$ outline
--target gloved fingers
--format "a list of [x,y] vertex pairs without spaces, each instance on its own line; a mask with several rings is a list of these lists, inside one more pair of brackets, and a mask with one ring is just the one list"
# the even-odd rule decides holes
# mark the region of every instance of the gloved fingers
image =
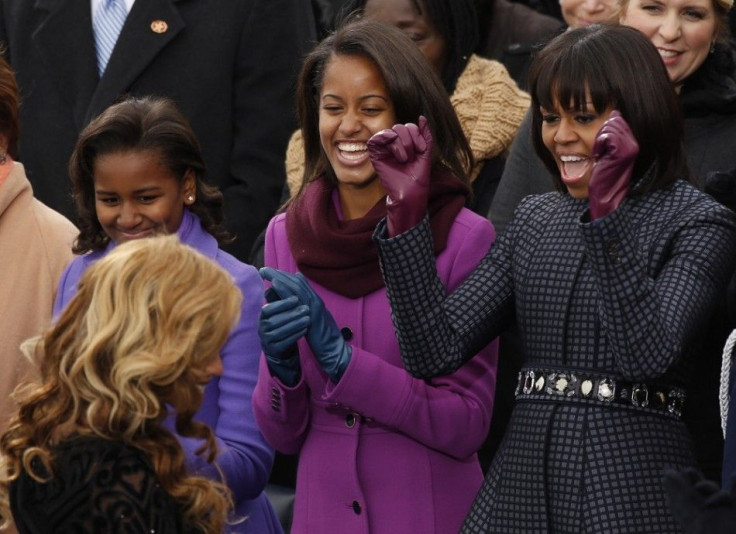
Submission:
[[267,303],[272,303],[277,301],[281,299],[281,298],[275,290],[271,287],[270,287],[264,292],[264,296]]
[[695,483],[694,487],[697,492],[705,497],[710,496],[720,491],[720,486],[714,482],[709,480],[704,479]]
[[281,299],[285,299],[291,296],[295,296],[301,300],[303,304],[309,304],[308,301],[303,300],[301,286],[296,275],[291,274],[269,267],[262,267],[259,271],[263,279],[271,282],[271,287],[278,295]]
[[732,508],[736,508],[736,502],[731,495],[726,492],[719,489],[716,491],[705,500],[704,506],[714,508],[726,506]]
[[299,315],[292,315],[288,317],[283,315],[279,315],[272,318],[259,321],[258,332],[263,346],[272,346],[278,343],[285,338],[291,338],[299,332],[305,333],[309,327],[310,321],[309,316]]
[[611,146],[611,135],[609,131],[604,131],[605,125],[601,129],[596,136],[592,152],[592,156],[596,161],[601,159],[611,151],[610,144]]
[[262,346],[264,353],[278,357],[287,354],[292,346],[301,338],[307,334],[308,326],[302,325],[296,329],[295,322],[275,330],[268,336],[262,336]]
[[284,299],[281,299],[269,302],[261,307],[261,320],[271,317],[271,316],[280,314],[296,308],[300,305],[299,299],[295,296],[290,296]]
[[696,494],[693,487],[696,482],[701,479],[700,475],[694,470],[688,469],[682,471],[678,471],[674,469],[666,469],[663,475],[663,483],[671,498],[672,502],[676,504],[678,502],[689,499]]
[[[279,357],[285,354],[298,339],[305,335],[308,330],[310,322],[309,309],[305,306],[301,305],[294,308],[268,316],[261,315],[258,327],[258,331],[264,353]],[[263,308],[279,306],[286,301],[279,301],[273,304],[268,304]]]
[[430,127],[428,121],[425,116],[421,115],[418,120],[418,129],[419,133],[423,139],[425,144],[425,149],[423,152],[431,152],[433,144],[433,138]]
[[690,467],[681,470],[669,469],[665,472],[666,476],[668,474],[673,477],[677,476],[685,482],[692,486],[703,479],[702,474],[695,468]]
[[408,123],[404,125],[411,139],[414,154],[417,156],[425,153],[427,149],[427,145],[426,141],[420,132],[419,128],[416,124]]
[[[617,153],[620,149],[626,156],[638,153],[638,143],[630,127],[618,110],[613,110],[597,134],[593,150],[593,156],[596,158],[607,155]],[[599,147],[599,138],[601,142]]]
[[370,137],[367,143],[367,148],[371,159],[384,159],[391,154],[391,146],[398,135],[393,129],[385,129],[376,133]]
[[392,129],[397,135],[396,140],[391,144],[391,148],[394,158],[401,163],[405,163],[414,159],[414,145],[413,140],[406,126],[402,124],[397,124],[392,127]]

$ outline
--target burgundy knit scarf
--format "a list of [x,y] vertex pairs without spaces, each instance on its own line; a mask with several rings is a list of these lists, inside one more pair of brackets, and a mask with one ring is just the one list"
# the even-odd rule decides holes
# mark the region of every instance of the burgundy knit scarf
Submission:
[[[359,298],[383,287],[376,247],[372,240],[372,235],[378,222],[386,215],[385,197],[378,201],[364,217],[352,220],[339,220],[332,198],[333,186],[323,176],[309,185],[304,192],[288,209],[286,215],[286,229],[291,251],[301,272],[307,277],[334,292],[350,298]],[[465,203],[468,192],[468,188],[443,169],[435,169],[430,181],[429,206],[430,223],[436,256],[445,249],[449,232],[456,216]]]

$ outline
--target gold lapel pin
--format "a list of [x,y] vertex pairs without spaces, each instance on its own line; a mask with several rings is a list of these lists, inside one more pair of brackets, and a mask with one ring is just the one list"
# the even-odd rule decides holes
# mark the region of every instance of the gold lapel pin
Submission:
[[154,33],[161,34],[165,33],[168,29],[168,25],[165,21],[161,20],[155,20],[151,22],[150,28]]

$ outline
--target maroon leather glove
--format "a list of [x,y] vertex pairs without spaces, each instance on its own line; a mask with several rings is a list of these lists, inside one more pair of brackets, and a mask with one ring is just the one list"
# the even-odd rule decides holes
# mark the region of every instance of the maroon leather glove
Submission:
[[367,147],[372,163],[387,194],[387,221],[389,237],[393,237],[410,229],[418,224],[426,214],[432,161],[432,136],[426,118],[420,115],[417,125],[411,123],[394,125],[391,129],[383,130],[375,134],[368,140]]
[[595,161],[589,185],[589,204],[591,219],[595,220],[610,214],[619,206],[627,194],[632,175],[634,164],[639,151],[638,143],[627,123],[618,111],[614,110],[605,122],[596,137],[592,153]]

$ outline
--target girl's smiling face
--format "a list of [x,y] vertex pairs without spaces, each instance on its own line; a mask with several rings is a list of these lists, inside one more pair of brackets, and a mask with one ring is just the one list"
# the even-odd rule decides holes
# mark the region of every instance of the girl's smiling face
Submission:
[[319,131],[322,147],[337,178],[340,187],[351,187],[364,188],[370,186],[377,188],[377,201],[384,193],[368,155],[366,143],[373,134],[393,126],[396,121],[393,105],[384,80],[377,66],[370,60],[361,56],[336,55],[327,64],[320,94]]
[[177,232],[182,220],[185,206],[193,203],[196,192],[194,179],[191,173],[181,179],[173,175],[161,161],[160,154],[154,150],[132,150],[99,155],[95,161],[93,173],[96,215],[102,228],[112,241],[118,243],[162,233],[167,234]]

